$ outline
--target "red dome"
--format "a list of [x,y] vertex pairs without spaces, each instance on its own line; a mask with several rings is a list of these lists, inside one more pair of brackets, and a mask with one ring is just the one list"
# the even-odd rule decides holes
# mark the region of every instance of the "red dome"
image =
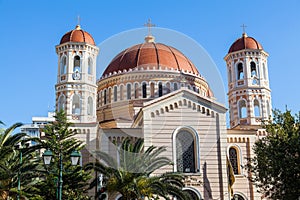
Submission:
[[84,31],[80,28],[80,25],[77,25],[75,29],[66,33],[61,39],[60,44],[66,43],[68,42],[72,42],[87,43],[93,45],[95,45],[94,39],[93,38],[88,32]]
[[118,54],[111,62],[106,69],[103,74],[104,75],[115,72],[132,69],[139,67],[149,70],[158,70],[175,69],[181,71],[181,70],[189,72],[196,74],[199,74],[198,70],[190,60],[182,53],[178,50],[174,48],[161,43],[147,42],[141,44],[135,45],[127,49]]
[[262,50],[263,48],[261,44],[253,38],[251,37],[249,37],[244,33],[242,37],[236,40],[231,46],[228,52],[229,53],[230,53],[241,50],[245,49],[249,49]]

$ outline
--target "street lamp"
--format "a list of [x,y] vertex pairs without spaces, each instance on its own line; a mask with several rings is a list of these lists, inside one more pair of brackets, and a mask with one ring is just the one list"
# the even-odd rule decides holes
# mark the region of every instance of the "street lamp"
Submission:
[[[63,154],[59,153],[59,173],[58,182],[57,195],[58,193],[57,199],[60,200],[62,199],[62,183],[63,185],[62,174],[63,167],[62,160],[62,155]],[[71,163],[73,166],[77,165],[79,160],[81,156],[80,152],[79,152],[75,150],[75,151],[72,152],[70,156],[71,158]],[[53,154],[52,153],[50,150],[46,150],[43,154],[43,160],[45,165],[50,165]]]
[[[22,162],[23,157],[21,156],[23,156],[22,153],[24,147],[20,141],[16,146],[15,144],[15,148],[19,150],[19,162],[20,166],[18,170],[17,183],[18,184],[17,187],[17,200],[21,199],[20,198],[21,186],[21,170],[20,172],[21,168]],[[25,143],[25,147],[27,148],[30,144],[29,143]]]

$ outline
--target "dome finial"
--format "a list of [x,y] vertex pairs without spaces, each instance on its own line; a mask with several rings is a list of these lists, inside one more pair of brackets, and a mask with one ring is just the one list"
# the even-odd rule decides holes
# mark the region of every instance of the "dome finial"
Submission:
[[155,37],[153,35],[152,37],[151,29],[152,27],[156,27],[154,26],[156,25],[151,23],[151,19],[149,18],[147,23],[143,25],[146,27],[148,27],[148,34],[145,38],[145,40],[147,43],[152,42],[154,42]]
[[77,24],[75,29],[77,30],[81,30],[80,23],[80,16],[78,14],[77,19]]
[[244,24],[242,24],[241,27],[243,28],[243,32],[242,36],[245,37],[247,37],[246,31],[245,30],[247,26]]

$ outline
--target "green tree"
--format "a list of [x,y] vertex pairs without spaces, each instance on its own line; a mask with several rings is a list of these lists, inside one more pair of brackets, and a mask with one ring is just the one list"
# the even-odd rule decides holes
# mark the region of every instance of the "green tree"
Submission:
[[53,155],[51,165],[46,167],[47,174],[44,179],[44,181],[39,184],[40,192],[39,194],[45,199],[56,199],[57,192],[57,188],[59,173],[59,155],[63,156],[62,157],[63,171],[62,177],[63,181],[62,188],[62,198],[66,200],[67,199],[78,200],[89,199],[88,195],[86,194],[88,186],[88,182],[91,178],[90,172],[84,171],[80,165],[74,166],[71,165],[70,157],[71,153],[75,150],[81,150],[84,146],[82,142],[74,137],[77,133],[77,129],[72,129],[72,123],[68,122],[65,113],[61,111],[57,113],[56,112],[55,121],[45,126],[43,130],[45,136],[41,142],[41,146],[47,149],[52,151]]
[[300,120],[299,115],[293,116],[289,110],[287,110],[283,113],[278,110],[273,110],[273,119],[264,122],[264,127],[269,135],[255,142],[254,148],[253,148],[255,156],[250,161],[248,165],[248,170],[253,174],[251,179],[256,186],[258,186],[260,192],[267,197],[274,199],[284,199],[288,200],[293,199],[298,199],[300,195],[300,134],[299,130],[300,124]]
[[[123,200],[139,200],[147,197],[150,199],[156,198],[159,196],[167,199],[171,199],[171,196],[176,196],[178,200],[187,198],[185,193],[183,192],[182,187],[184,186],[183,181],[184,177],[177,173],[171,173],[169,172],[158,175],[153,175],[153,172],[161,168],[172,164],[170,160],[166,157],[160,156],[161,153],[165,151],[165,147],[157,147],[151,146],[144,151],[144,144],[143,139],[139,139],[134,143],[128,138],[122,142],[121,147],[117,149],[119,160],[104,152],[96,151],[96,157],[99,158],[97,162],[86,165],[86,169],[93,169],[104,176],[104,184],[102,190],[99,191],[98,196],[102,199],[103,192],[114,194],[120,193]],[[93,187],[97,185],[97,179],[95,179],[90,186]]]
[[[37,196],[32,192],[36,190],[35,184],[40,180],[38,178],[39,174],[39,166],[38,161],[34,152],[34,148],[28,147],[30,148],[17,149],[16,146],[27,142],[26,133],[12,133],[23,124],[17,123],[4,130],[0,135],[0,199],[8,199],[13,198],[15,199],[18,193],[18,173],[20,180],[21,185],[20,192],[21,190],[20,197],[23,198],[33,198]],[[23,160],[26,160],[26,162],[20,162],[20,151],[22,151]]]

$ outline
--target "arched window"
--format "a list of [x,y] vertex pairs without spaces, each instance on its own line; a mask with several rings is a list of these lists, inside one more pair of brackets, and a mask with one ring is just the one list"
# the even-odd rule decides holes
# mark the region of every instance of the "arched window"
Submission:
[[134,85],[134,95],[135,99],[138,99],[139,97],[139,88],[140,90],[139,85],[140,84],[136,83]]
[[246,118],[247,117],[247,113],[246,102],[245,100],[240,100],[239,103],[238,107],[239,105],[239,117],[242,118]]
[[67,64],[66,60],[66,56],[64,56],[61,58],[60,67],[60,73],[61,75],[66,74],[67,70],[66,68],[67,68],[66,62]]
[[152,97],[154,97],[155,86],[154,88],[154,83],[150,83],[150,97],[154,98]]
[[243,65],[244,64],[240,63],[237,65],[237,80],[245,79],[244,78]]
[[107,102],[110,103],[111,103],[112,91],[112,89],[110,88],[108,89],[108,93]]
[[102,96],[103,91],[100,91],[99,102],[100,106],[102,106],[103,99],[102,98],[103,94]]
[[117,90],[117,86],[114,86],[114,102],[118,101],[117,100],[117,93],[118,95]]
[[186,195],[190,198],[188,199],[196,200],[200,200],[200,199],[197,193],[194,191],[190,189],[184,189],[183,192],[187,194]]
[[80,57],[79,56],[75,56],[74,59],[74,63],[73,72],[77,72],[75,71],[81,72],[80,63]]
[[166,94],[170,93],[171,89],[170,91],[170,83],[168,83],[170,82],[166,83]]
[[90,75],[94,72],[92,71],[93,69],[93,61],[91,57],[89,57],[88,60],[88,74]]
[[103,100],[104,105],[107,104],[107,91],[108,90],[104,89]]
[[260,105],[258,100],[256,98],[254,101],[254,116],[256,117],[260,117],[261,116],[260,111]]
[[147,98],[147,85],[144,81],[144,83],[142,83],[142,96],[143,98]]
[[257,72],[256,65],[253,61],[250,63],[251,71],[251,77],[257,76]]
[[178,90],[178,84],[176,83],[174,83],[173,87],[175,92],[175,90]]
[[66,109],[65,108],[65,97],[66,96],[62,95],[59,97],[58,104],[58,111]]
[[239,194],[234,194],[233,196],[233,200],[245,200],[245,198]]
[[161,81],[158,85],[158,95],[160,98],[163,94],[163,89]]
[[87,110],[87,115],[93,115],[93,101],[92,97],[88,97]]
[[233,169],[234,174],[237,175],[235,174],[240,174],[239,165],[240,161],[239,160],[239,154],[238,149],[234,147],[230,147],[229,150],[229,159]]
[[123,100],[124,92],[124,86],[122,85],[120,85],[120,100]]
[[127,100],[130,100],[131,98],[131,84],[127,84]]
[[176,156],[175,158],[176,168],[177,172],[190,173],[194,173],[198,171],[197,167],[198,165],[197,161],[198,153],[198,145],[197,137],[194,132],[190,132],[192,131],[188,129],[190,128],[179,128],[179,129],[175,131],[175,137],[175,141],[173,140],[175,143],[173,151]]
[[72,100],[72,114],[76,115],[80,115],[81,113],[80,103],[80,99],[79,95],[75,94],[74,93]]

